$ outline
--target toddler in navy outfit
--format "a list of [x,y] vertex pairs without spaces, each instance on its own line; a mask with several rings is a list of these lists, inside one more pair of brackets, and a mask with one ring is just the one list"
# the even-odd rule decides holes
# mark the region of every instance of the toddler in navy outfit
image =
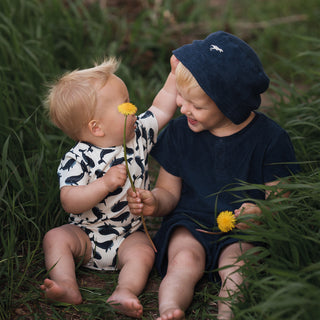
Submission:
[[[125,118],[118,110],[118,105],[129,102],[129,94],[125,83],[114,74],[118,66],[116,59],[110,58],[99,65],[85,70],[76,70],[65,75],[51,86],[48,97],[48,107],[52,121],[63,131],[78,142],[62,159],[58,169],[61,203],[66,212],[70,213],[69,224],[55,228],[46,233],[43,242],[46,268],[49,272],[50,279],[45,279],[41,287],[48,299],[73,304],[80,304],[82,299],[76,280],[75,261],[89,268],[97,270],[120,270],[118,284],[113,294],[109,297],[108,302],[121,312],[129,316],[140,318],[144,310],[137,296],[142,292],[154,263],[154,251],[146,235],[143,231],[141,217],[130,214],[126,197],[130,184],[124,163],[123,139]],[[148,164],[148,154],[156,141],[158,132],[172,117],[176,109],[176,89],[174,71],[177,61],[173,56],[171,60],[172,69],[163,88],[158,93],[149,109],[139,116],[127,115],[126,142],[129,170],[137,187],[149,189]]]
[[[154,239],[158,251],[155,264],[163,279],[159,291],[159,308],[161,320],[176,319],[184,319],[186,310],[192,300],[195,286],[206,271],[212,280],[221,280],[220,297],[226,298],[238,291],[238,287],[243,280],[238,268],[245,263],[240,257],[243,253],[252,248],[254,244],[241,242],[231,230],[230,234],[207,234],[198,229],[212,230],[217,228],[216,215],[222,211],[232,211],[236,217],[248,215],[258,215],[262,213],[258,205],[240,200],[249,197],[253,199],[265,199],[269,195],[259,190],[250,190],[246,192],[227,190],[244,182],[254,184],[277,185],[280,178],[289,176],[298,171],[293,147],[287,132],[265,115],[257,111],[261,101],[260,95],[269,87],[269,80],[256,53],[244,41],[226,32],[219,31],[209,35],[206,39],[195,41],[172,51],[176,58],[180,61],[176,69],[177,97],[177,104],[183,115],[171,121],[159,137],[158,141],[151,154],[159,163],[161,167],[155,188],[151,191],[146,190],[128,191],[128,200],[131,213],[164,217],[162,224]],[[233,317],[231,304],[222,299],[218,303],[218,319],[229,319]],[[241,230],[247,228],[248,224],[238,223],[235,227]]]

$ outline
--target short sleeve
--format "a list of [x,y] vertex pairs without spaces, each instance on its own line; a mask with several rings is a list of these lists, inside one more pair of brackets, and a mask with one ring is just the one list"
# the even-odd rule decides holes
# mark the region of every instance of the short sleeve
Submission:
[[60,188],[66,186],[70,186],[87,185],[89,182],[89,175],[86,164],[82,161],[78,161],[79,157],[72,152],[70,150],[62,159],[58,168],[57,173],[59,178],[59,182]]
[[270,144],[266,150],[264,162],[264,167],[263,171],[264,177],[265,182],[269,182],[274,181],[280,178],[286,177],[299,172],[299,166],[296,159],[294,149],[291,141],[289,136],[286,131],[283,130],[278,136],[271,140]]
[[155,144],[157,140],[158,134],[158,124],[157,120],[154,115],[151,111],[147,110],[147,111],[139,115],[136,122],[137,123],[137,127],[136,131],[137,139],[143,138],[145,142],[145,146],[148,152],[151,150],[151,149]]
[[171,120],[168,125],[159,135],[158,141],[152,150],[151,154],[164,169],[171,174],[176,176],[180,176],[179,163],[181,153],[179,151],[179,146],[183,144],[179,143],[179,139],[177,129],[173,124],[175,120]]

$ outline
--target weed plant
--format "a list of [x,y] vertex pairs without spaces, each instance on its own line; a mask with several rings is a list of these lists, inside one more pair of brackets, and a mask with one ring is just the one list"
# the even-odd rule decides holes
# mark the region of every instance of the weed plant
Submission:
[[[242,298],[234,305],[235,319],[319,319],[320,315],[317,299],[320,295],[320,175],[319,164],[320,156],[319,37],[320,6],[317,0],[267,1],[206,1],[139,0],[123,1],[1,0],[0,5],[0,143],[0,319],[126,319],[115,314],[105,302],[116,284],[117,273],[96,273],[82,269],[78,269],[79,281],[85,303],[79,306],[47,305],[40,295],[39,285],[46,276],[41,245],[45,231],[67,222],[67,214],[61,209],[56,171],[61,156],[74,144],[52,125],[44,111],[42,100],[48,83],[69,69],[89,67],[106,56],[121,57],[122,63],[118,73],[127,84],[132,100],[142,112],[149,105],[168,73],[171,50],[196,38],[202,38],[212,31],[223,29],[244,38],[257,50],[272,81],[266,111],[290,133],[302,171],[290,181],[283,181],[282,189],[291,191],[290,198],[280,201],[274,198],[260,204],[264,212],[262,225],[252,227],[244,239],[259,242],[254,254],[247,254],[248,266],[242,270],[247,280],[241,288]],[[194,301],[187,312],[188,319],[215,319],[218,285],[203,282],[197,288]],[[157,313],[157,294],[159,279],[153,270],[151,281],[141,299],[145,307],[145,319],[153,319]],[[155,179],[156,170],[151,172]]]

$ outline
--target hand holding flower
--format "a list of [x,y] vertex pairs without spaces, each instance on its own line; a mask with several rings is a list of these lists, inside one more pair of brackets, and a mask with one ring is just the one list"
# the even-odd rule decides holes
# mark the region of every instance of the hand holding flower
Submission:
[[[234,210],[234,214],[232,211],[224,211],[220,212],[217,218],[217,222],[218,228],[220,232],[211,231],[207,231],[202,229],[197,229],[197,231],[203,232],[209,234],[217,234],[226,233],[236,228],[240,230],[248,229],[250,227],[247,223],[243,222],[237,222],[241,217],[246,218],[251,215],[258,216],[261,214],[261,209],[256,205],[252,203],[243,203],[239,208]],[[253,219],[246,219],[246,221],[252,223],[256,221]]]
[[[248,218],[248,216],[252,215],[250,216],[256,217],[261,215],[261,210],[256,204],[252,203],[243,203],[240,207],[240,208],[234,210],[234,214],[236,218],[244,217]],[[250,227],[247,223],[243,222],[238,222],[235,227],[238,229],[243,230],[250,228]],[[253,223],[258,223],[254,220],[256,219],[246,219],[248,222]]]
[[156,211],[157,207],[156,200],[152,192],[148,190],[140,189],[136,189],[136,193],[131,189],[129,189],[127,193],[127,197],[128,203],[130,210],[130,212],[137,215],[152,216],[155,211]]

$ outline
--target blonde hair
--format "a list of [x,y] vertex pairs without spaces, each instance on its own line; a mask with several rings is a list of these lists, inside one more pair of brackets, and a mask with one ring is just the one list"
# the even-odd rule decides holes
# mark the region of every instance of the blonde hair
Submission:
[[105,85],[110,75],[114,74],[120,63],[114,58],[109,58],[91,68],[69,72],[65,74],[53,84],[49,88],[48,95],[45,101],[45,105],[48,111],[52,122],[65,133],[74,140],[80,140],[79,136],[83,128],[93,119],[95,112],[97,100],[97,91]]
[[178,88],[182,88],[189,89],[193,88],[200,87],[200,86],[197,81],[189,70],[180,62],[179,62],[176,68],[175,74],[176,78],[176,83]]

